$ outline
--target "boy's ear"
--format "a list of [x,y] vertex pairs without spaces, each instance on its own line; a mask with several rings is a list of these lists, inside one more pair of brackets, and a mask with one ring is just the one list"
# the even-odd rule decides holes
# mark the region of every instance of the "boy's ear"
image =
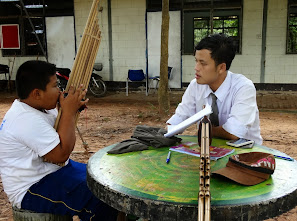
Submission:
[[30,92],[32,93],[30,93],[32,97],[33,98],[37,100],[40,100],[41,96],[41,90],[37,89],[32,89],[34,90]]

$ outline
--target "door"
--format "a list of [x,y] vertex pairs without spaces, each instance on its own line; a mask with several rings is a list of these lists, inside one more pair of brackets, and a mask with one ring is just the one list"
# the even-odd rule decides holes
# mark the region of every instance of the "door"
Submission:
[[72,69],[75,57],[75,43],[74,20],[74,16],[66,16],[64,17],[47,17],[46,20],[47,45],[48,57],[48,61],[54,64],[60,68],[68,68]]
[[[170,11],[169,14],[170,15],[169,32],[168,52],[169,56],[168,61],[168,66],[173,67],[171,79],[169,83],[170,88],[181,88],[181,30],[180,15],[180,11]],[[161,32],[162,16],[162,12],[147,12],[147,38],[148,44],[147,48],[148,52],[148,73],[149,77],[153,76],[160,75],[160,64],[161,42]]]

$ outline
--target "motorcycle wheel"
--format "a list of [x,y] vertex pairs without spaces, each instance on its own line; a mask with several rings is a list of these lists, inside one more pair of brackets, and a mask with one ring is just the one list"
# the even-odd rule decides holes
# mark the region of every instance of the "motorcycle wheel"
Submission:
[[101,97],[105,95],[107,91],[107,89],[105,83],[100,77],[96,75],[92,75],[90,80],[89,87],[89,91],[96,97]]

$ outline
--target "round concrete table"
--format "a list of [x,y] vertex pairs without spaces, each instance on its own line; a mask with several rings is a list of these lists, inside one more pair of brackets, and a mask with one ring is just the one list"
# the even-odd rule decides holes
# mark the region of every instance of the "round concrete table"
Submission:
[[[100,199],[120,211],[150,220],[171,221],[192,221],[197,220],[197,199],[199,187],[199,168],[200,158],[172,151],[170,163],[166,165],[166,159],[169,147],[121,154],[106,154],[114,145],[99,150],[89,159],[87,170],[87,180],[90,190]],[[256,221],[276,216],[296,206],[297,202],[297,162],[277,159],[275,173],[266,181],[253,186],[243,186],[221,176],[212,176],[210,188],[211,192],[211,220],[225,221],[245,220]],[[277,155],[288,156],[284,153],[262,146],[256,145],[251,149],[242,149],[236,148],[233,154],[253,151],[266,152]],[[225,166],[228,160],[229,155],[216,161],[211,161],[211,171],[216,170]],[[213,139],[212,146],[228,148],[225,140]],[[197,137],[189,136],[179,136],[185,141],[197,142]]]

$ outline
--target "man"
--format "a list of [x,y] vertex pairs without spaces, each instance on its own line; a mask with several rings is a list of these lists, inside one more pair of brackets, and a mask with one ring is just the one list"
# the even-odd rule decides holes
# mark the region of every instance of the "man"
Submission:
[[195,79],[191,81],[183,96],[182,101],[178,106],[175,113],[167,122],[167,124],[176,125],[190,117],[201,110],[207,103],[211,105],[215,113],[215,103],[218,110],[217,118],[213,115],[209,116],[213,123],[212,131],[213,136],[223,138],[229,140],[243,138],[253,140],[258,144],[262,144],[262,138],[260,134],[259,119],[259,113],[256,100],[256,91],[253,83],[243,75],[233,73],[229,70],[236,51],[232,39],[222,34],[215,34],[203,38],[195,48]]
[[[27,61],[19,67],[16,77],[16,86],[19,99],[15,100],[3,119],[0,129],[0,172],[5,192],[13,206],[41,213],[48,213],[66,215],[78,215],[81,220],[116,220],[117,211],[97,199],[89,190],[86,183],[86,165],[70,160],[69,157],[75,145],[75,126],[77,111],[89,101],[81,99],[87,94],[82,85],[76,89],[71,86],[66,97],[60,91],[57,85],[56,70],[55,65],[42,61]],[[57,115],[56,107],[58,101],[62,112],[57,131],[53,128]],[[62,168],[59,164],[65,164]]]

